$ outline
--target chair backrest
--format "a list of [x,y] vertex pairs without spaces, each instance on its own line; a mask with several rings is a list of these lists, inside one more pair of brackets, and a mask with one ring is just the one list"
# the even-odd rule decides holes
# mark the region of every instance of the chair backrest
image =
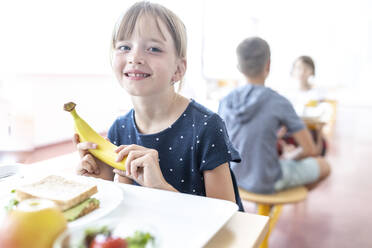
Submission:
[[326,99],[324,102],[328,103],[330,107],[331,111],[330,115],[329,116],[329,120],[327,120],[327,123],[323,129],[323,132],[327,138],[331,138],[333,134],[334,129],[334,125],[337,117],[337,107],[338,103],[337,100]]

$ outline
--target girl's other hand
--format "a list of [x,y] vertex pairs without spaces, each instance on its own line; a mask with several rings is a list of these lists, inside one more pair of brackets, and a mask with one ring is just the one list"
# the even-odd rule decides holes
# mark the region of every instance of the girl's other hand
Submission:
[[96,149],[97,145],[93,143],[89,142],[80,142],[79,134],[74,134],[73,138],[73,142],[77,149],[80,157],[81,158],[76,168],[76,173],[79,175],[98,177],[108,180],[113,180],[113,173],[109,166],[103,162],[93,156],[89,151],[89,149]]
[[119,170],[115,169],[114,172],[120,176],[130,178],[134,180],[139,184],[143,186],[154,188],[162,189],[166,189],[170,190],[172,187],[168,184],[164,178],[159,165],[159,160],[158,153],[155,149],[150,149],[137,145],[122,145],[117,148],[116,152],[118,153],[117,162],[121,161],[126,155],[127,157],[125,165],[126,167],[126,171]]

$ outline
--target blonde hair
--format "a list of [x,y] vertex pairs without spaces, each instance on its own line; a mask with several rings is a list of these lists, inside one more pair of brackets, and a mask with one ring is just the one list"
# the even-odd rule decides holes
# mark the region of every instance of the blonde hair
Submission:
[[[136,24],[139,19],[144,15],[150,16],[154,18],[159,31],[164,37],[159,25],[159,19],[164,23],[172,37],[175,45],[175,51],[178,58],[186,59],[187,41],[186,29],[185,26],[178,16],[171,11],[160,4],[152,3],[146,1],[142,1],[134,4],[121,16],[117,22],[112,35],[111,48],[111,64],[112,62],[112,53],[115,48],[116,42],[122,40],[129,38],[132,34],[134,30]],[[182,84],[182,78],[181,81]]]

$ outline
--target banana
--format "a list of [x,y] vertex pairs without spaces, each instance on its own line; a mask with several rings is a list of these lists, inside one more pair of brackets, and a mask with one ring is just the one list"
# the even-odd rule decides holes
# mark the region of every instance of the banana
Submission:
[[105,163],[117,169],[125,170],[125,164],[126,158],[119,162],[115,161],[118,155],[115,151],[118,147],[107,140],[100,135],[89,126],[77,113],[75,109],[76,104],[72,102],[67,102],[69,103],[64,104],[64,110],[70,112],[73,118],[75,130],[78,134],[80,138],[80,141],[85,142],[91,142],[97,144],[97,149],[90,149],[89,151],[91,154]]

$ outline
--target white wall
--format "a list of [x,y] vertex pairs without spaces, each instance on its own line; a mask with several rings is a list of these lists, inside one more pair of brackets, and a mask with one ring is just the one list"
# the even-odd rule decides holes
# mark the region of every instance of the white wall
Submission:
[[[61,75],[34,75],[32,76],[17,76],[7,78],[6,82],[12,85],[7,92],[6,96],[12,101],[9,118],[8,120],[2,119],[1,123],[6,125],[11,124],[11,136],[4,140],[4,132],[0,144],[0,150],[28,149],[70,139],[71,139],[74,132],[72,118],[69,113],[63,110],[63,105],[71,100],[77,104],[76,109],[80,116],[90,124],[96,131],[101,132],[107,131],[108,127],[112,124],[116,117],[127,112],[130,106],[130,98],[111,76]],[[4,113],[6,109],[0,111]]]
[[343,0],[339,1],[333,0],[324,1],[322,0],[304,1],[283,0],[279,1],[271,0],[252,0],[220,1],[206,0],[207,5],[206,12],[205,51],[205,73],[208,78],[239,78],[239,74],[236,69],[235,49],[238,43],[245,38],[254,35],[261,36],[269,42],[272,52],[272,71],[268,80],[270,85],[274,87],[281,87],[288,82],[290,69],[295,58],[304,54],[312,56],[316,63],[317,79],[322,85],[351,87],[370,87],[372,55],[371,39],[372,35],[372,2],[367,0]]
[[[66,138],[70,131],[66,129],[69,120],[61,110],[61,105],[69,98],[76,98],[82,112],[101,130],[107,128],[118,111],[130,107],[128,97],[122,92],[113,79],[109,61],[109,48],[111,33],[115,22],[119,15],[135,1],[131,0],[107,0],[103,1],[83,0],[15,0],[13,1],[0,1],[0,135],[6,135],[8,122],[7,109],[13,109],[13,116],[32,114],[34,129],[34,144],[39,145],[46,144]],[[241,78],[236,69],[235,47],[243,38],[253,35],[261,36],[269,41],[272,51],[272,71],[267,83],[276,89],[288,82],[290,68],[293,61],[298,55],[307,54],[313,56],[317,66],[317,79],[320,83],[341,88],[336,95],[345,103],[372,106],[372,101],[369,93],[372,88],[372,14],[372,2],[367,0],[315,0],[310,2],[305,0],[240,0],[220,1],[206,0],[200,1],[158,0],[179,15],[186,25],[188,33],[188,68],[183,93],[215,109],[216,103],[210,103],[205,100],[207,89],[205,79],[228,79]]]

